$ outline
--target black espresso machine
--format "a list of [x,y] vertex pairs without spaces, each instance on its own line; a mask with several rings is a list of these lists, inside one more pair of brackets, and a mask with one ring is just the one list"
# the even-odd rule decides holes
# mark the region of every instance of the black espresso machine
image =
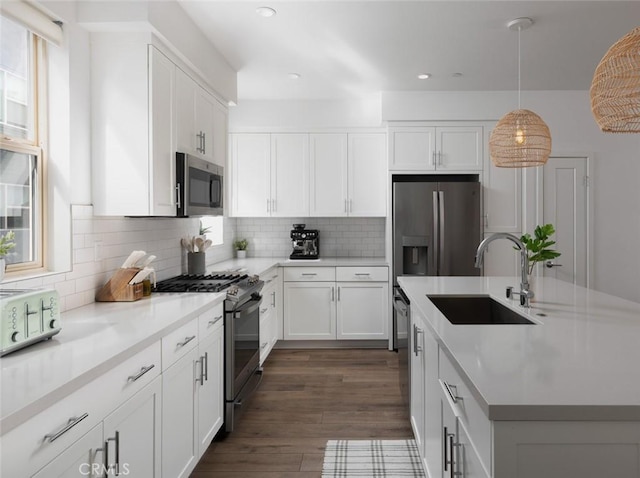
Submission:
[[306,225],[304,224],[294,224],[290,234],[293,250],[290,256],[290,260],[310,260],[319,259],[319,231],[317,230],[305,229]]

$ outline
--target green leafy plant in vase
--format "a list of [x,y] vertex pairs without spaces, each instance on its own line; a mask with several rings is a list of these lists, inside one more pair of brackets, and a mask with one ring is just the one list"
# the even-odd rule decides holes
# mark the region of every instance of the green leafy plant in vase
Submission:
[[9,231],[5,234],[0,236],[0,282],[4,277],[6,265],[5,257],[15,246],[15,234],[13,231]]
[[233,246],[236,250],[236,254],[238,258],[245,258],[246,256],[246,250],[248,246],[248,240],[244,238],[242,239],[236,239],[233,244]]
[[526,247],[529,263],[529,267],[528,274],[531,275],[537,263],[552,260],[560,256],[561,252],[549,248],[557,243],[549,238],[556,232],[553,224],[537,225],[532,236],[528,233],[522,235],[520,239]]

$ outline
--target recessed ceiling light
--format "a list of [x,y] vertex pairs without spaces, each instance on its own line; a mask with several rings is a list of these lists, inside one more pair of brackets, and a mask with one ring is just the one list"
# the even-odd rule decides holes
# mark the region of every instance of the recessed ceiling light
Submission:
[[452,72],[452,77],[456,78],[464,76],[463,75],[463,74],[459,72],[454,72],[453,74]]
[[422,80],[427,79],[429,79],[431,76],[432,75],[428,73],[418,74],[418,78]]
[[288,73],[288,78],[292,80],[297,80],[301,78],[301,75],[297,73],[293,72],[292,73]]
[[256,13],[260,16],[267,18],[274,16],[277,13],[276,10],[270,7],[266,6],[261,6],[263,7],[259,7],[256,9]]

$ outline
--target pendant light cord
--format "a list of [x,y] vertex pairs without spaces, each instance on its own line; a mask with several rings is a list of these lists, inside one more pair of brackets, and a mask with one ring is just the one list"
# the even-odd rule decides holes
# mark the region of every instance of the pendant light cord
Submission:
[[521,109],[521,32],[522,28],[518,26],[518,109]]

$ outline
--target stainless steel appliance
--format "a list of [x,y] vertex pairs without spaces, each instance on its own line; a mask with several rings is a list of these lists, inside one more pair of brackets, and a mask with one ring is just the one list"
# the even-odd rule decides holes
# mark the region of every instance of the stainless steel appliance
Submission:
[[206,275],[183,275],[157,282],[155,292],[220,292],[226,290],[227,294],[224,303],[224,317],[225,339],[224,344],[225,368],[225,432],[233,431],[243,405],[259,385],[262,377],[262,370],[259,365],[260,341],[259,343],[260,321],[259,310],[262,299],[260,293],[265,283],[256,275],[252,276],[236,272],[223,272]]
[[319,231],[317,230],[305,229],[306,225],[304,224],[293,224],[294,228],[290,233],[293,249],[289,259],[296,260],[298,259],[307,260],[319,259]]
[[177,216],[182,217],[207,215],[212,216],[223,215],[223,206],[224,168],[181,152],[176,152],[176,174]]
[[409,302],[398,286],[397,277],[409,275],[430,276],[479,276],[480,270],[475,267],[475,254],[482,232],[480,224],[481,214],[480,202],[481,190],[477,175],[394,175],[392,179],[393,223],[393,276],[394,284],[393,349],[401,353],[400,376],[401,385],[408,377],[407,332],[409,328]]
[[54,289],[14,289],[0,290],[0,356],[20,349],[43,340],[49,339],[61,331],[61,325],[58,292]]

